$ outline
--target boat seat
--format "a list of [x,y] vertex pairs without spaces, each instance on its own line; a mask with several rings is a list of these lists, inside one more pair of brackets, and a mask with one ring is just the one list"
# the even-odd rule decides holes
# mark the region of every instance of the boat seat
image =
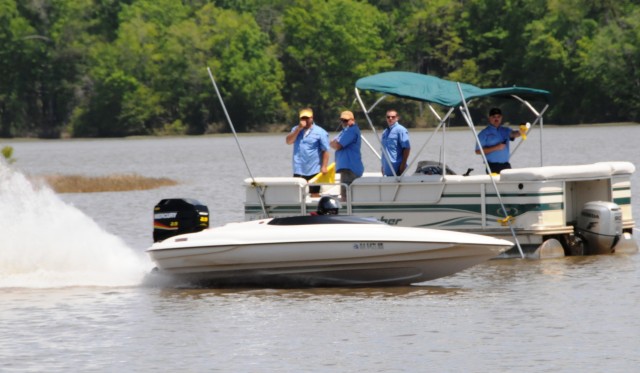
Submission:
[[402,177],[400,182],[394,177],[386,177],[380,176],[357,178],[351,185],[351,196],[353,202],[362,203],[397,202],[400,203],[415,203],[429,201],[436,201],[441,198],[444,187],[442,180],[442,175],[412,175]]
[[[535,181],[558,180],[584,179],[589,178],[607,178],[611,176],[613,171],[612,166],[607,162],[583,165],[552,166],[524,168],[508,169],[502,171],[500,175],[502,181]],[[618,165],[618,169],[623,169],[622,165]]]
[[629,162],[624,162],[620,161],[618,162],[599,162],[594,164],[598,165],[601,164],[605,164],[611,167],[613,176],[614,175],[627,174],[633,174],[635,171],[635,167],[633,163]]
[[[304,190],[307,185],[307,181],[303,178],[289,177],[260,177],[255,179],[248,178],[244,180],[244,184],[248,186],[254,185],[254,181],[257,186],[264,186],[264,199],[267,204],[276,204],[280,203],[288,204],[292,203],[299,204],[303,201]],[[253,188],[246,187],[246,203],[260,203],[259,197]]]
[[[444,180],[449,183],[470,183],[474,184],[481,183],[491,183],[490,175],[482,174],[484,175],[471,175],[467,176],[459,175],[447,175]],[[497,180],[501,180],[499,175],[493,177]]]

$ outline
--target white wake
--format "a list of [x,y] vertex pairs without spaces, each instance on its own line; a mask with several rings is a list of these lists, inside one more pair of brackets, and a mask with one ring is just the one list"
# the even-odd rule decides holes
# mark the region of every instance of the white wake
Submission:
[[92,219],[76,208],[65,203],[47,185],[33,185],[25,176],[9,167],[0,158],[0,288],[18,287],[37,288],[76,286],[130,286],[140,284],[149,266],[130,248],[120,238],[105,231]]

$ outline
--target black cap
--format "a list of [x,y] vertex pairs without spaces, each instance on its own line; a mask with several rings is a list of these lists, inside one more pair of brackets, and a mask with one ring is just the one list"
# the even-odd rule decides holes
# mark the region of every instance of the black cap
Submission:
[[489,112],[489,116],[492,116],[497,114],[502,115],[502,113],[500,109],[498,108],[491,108]]

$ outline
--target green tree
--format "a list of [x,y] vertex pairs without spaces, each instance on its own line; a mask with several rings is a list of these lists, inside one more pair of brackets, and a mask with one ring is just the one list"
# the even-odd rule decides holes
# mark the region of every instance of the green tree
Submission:
[[[82,100],[76,108],[70,124],[72,135],[81,137],[102,136],[121,136],[151,134],[154,128],[159,125],[163,110],[158,95],[152,88],[153,80],[158,74],[158,61],[162,55],[159,44],[171,22],[171,16],[186,17],[187,13],[171,1],[148,2],[144,0],[124,7],[121,13],[122,22],[119,28],[117,38],[112,42],[95,43],[90,51],[91,65],[82,89]],[[164,5],[168,6],[165,13]]]
[[296,0],[285,12],[283,19],[282,61],[286,73],[285,100],[296,107],[311,105],[320,121],[335,117],[337,109],[351,106],[354,98],[353,92],[355,81],[361,77],[387,70],[393,66],[394,62],[384,49],[384,42],[381,31],[387,20],[383,14],[371,5],[362,2],[339,0],[316,1],[308,0]]
[[[222,9],[207,5],[197,12],[194,17],[199,33],[198,39],[200,43],[198,49],[186,54],[194,57],[189,60],[189,70],[199,72],[202,77],[192,83],[203,87],[198,107],[204,103],[211,111],[212,118],[216,121],[226,121],[217,101],[208,76],[204,67],[208,65],[212,69],[226,106],[238,130],[264,130],[266,125],[273,124],[283,119],[287,109],[282,97],[284,78],[282,67],[267,34],[262,31],[251,14]],[[201,76],[194,73],[194,77]]]
[[627,5],[628,11],[611,12],[623,16],[610,17],[611,21],[598,29],[596,34],[592,39],[582,40],[579,48],[580,64],[578,68],[581,77],[592,90],[588,94],[593,98],[589,102],[595,105],[604,120],[611,120],[640,121],[640,7]]
[[[87,102],[87,106],[76,109],[73,130],[73,137],[108,137],[147,134],[151,132],[145,127],[153,112],[152,108],[156,108],[153,94],[135,78],[120,70],[109,71],[105,76],[97,79],[91,93],[92,97]],[[153,103],[148,104],[149,100]]]
[[[286,121],[292,107],[313,106],[320,122],[334,117],[337,110],[353,107],[353,86],[357,78],[387,70],[415,71],[487,87],[514,85],[529,86],[551,90],[554,98],[547,120],[556,123],[640,120],[640,34],[640,6],[636,0],[599,1],[579,0],[414,0],[410,1],[390,0],[238,0],[78,0],[74,1],[0,0],[0,136],[58,137],[68,131],[75,136],[119,136],[175,132],[194,134],[227,130],[226,120],[210,83],[205,67],[211,66],[233,121],[239,131],[266,130],[270,124]],[[406,116],[420,116],[419,106],[399,107]]]
[[[96,46],[92,54],[95,60],[90,83],[85,86],[87,99],[76,113],[74,124],[74,134],[105,136],[105,130],[112,136],[161,133],[167,128],[175,129],[184,128],[187,133],[198,134],[206,132],[212,124],[226,122],[210,82],[206,67],[210,65],[217,77],[225,102],[239,131],[258,129],[283,117],[285,109],[281,94],[283,74],[266,34],[262,32],[251,15],[217,8],[210,4],[198,9],[191,9],[172,0],[153,1],[140,0],[130,6],[124,7],[120,17],[122,21],[115,41]],[[87,131],[96,118],[113,124],[100,126],[100,132]],[[229,128],[221,124],[216,128]]]
[[60,1],[43,3],[38,1],[22,1],[19,9],[30,22],[35,34],[23,37],[32,45],[31,59],[27,61],[28,73],[24,82],[25,100],[25,107],[29,117],[29,122],[34,124],[33,130],[38,137],[55,138],[59,137],[75,103],[75,92],[84,70],[84,63],[89,44],[95,39],[88,31],[91,24],[92,8],[94,4],[92,0],[80,0],[71,2]]
[[24,82],[29,75],[31,55],[37,52],[39,45],[27,40],[36,36],[36,32],[29,24],[28,20],[20,15],[15,0],[0,0],[0,43],[1,47],[0,52],[0,137],[11,137],[16,135],[29,120],[24,101],[27,95]]

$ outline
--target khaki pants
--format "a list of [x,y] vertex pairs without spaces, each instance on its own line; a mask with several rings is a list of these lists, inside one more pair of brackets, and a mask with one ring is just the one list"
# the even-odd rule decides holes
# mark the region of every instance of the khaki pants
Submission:
[[[337,171],[340,175],[341,184],[351,185],[350,184],[358,177],[351,170],[347,169],[339,169],[341,170],[337,170]],[[341,199],[344,201],[347,198],[346,189],[345,185],[341,185]]]

